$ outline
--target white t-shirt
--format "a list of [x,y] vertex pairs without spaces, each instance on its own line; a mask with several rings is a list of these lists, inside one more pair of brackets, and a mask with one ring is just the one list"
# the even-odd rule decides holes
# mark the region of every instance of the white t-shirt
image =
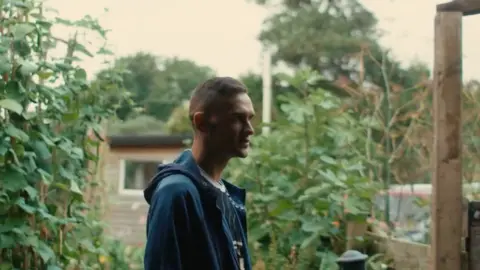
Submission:
[[215,187],[219,189],[220,191],[225,192],[226,192],[226,188],[222,181],[223,180],[216,181],[211,178],[202,168],[198,167],[202,176]]

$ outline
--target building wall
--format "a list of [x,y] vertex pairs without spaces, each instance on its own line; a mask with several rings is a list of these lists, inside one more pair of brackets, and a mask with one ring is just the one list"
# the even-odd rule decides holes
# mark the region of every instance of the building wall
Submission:
[[144,200],[142,191],[122,190],[121,186],[122,182],[124,166],[124,160],[149,161],[158,160],[159,164],[163,160],[173,160],[184,149],[179,147],[173,147],[166,148],[159,147],[155,148],[110,148],[105,156],[104,175],[105,182],[108,183],[109,200],[105,215],[106,221],[109,226],[109,232],[112,237],[123,240],[126,244],[135,245],[142,245],[145,241],[145,225],[148,208],[148,204]]

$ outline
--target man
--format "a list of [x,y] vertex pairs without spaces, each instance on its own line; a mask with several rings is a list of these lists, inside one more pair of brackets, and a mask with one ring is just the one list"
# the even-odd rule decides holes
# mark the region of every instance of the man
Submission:
[[251,263],[247,247],[245,203],[245,191],[221,179],[222,172],[231,158],[238,157],[243,158],[247,156],[250,138],[253,133],[251,121],[254,115],[254,109],[245,86],[237,80],[227,77],[216,77],[201,84],[195,89],[190,101],[189,113],[194,132],[192,149],[184,151],[172,164],[160,166],[157,174],[143,194],[150,205],[147,223],[147,240],[144,261],[145,270],[251,270]]

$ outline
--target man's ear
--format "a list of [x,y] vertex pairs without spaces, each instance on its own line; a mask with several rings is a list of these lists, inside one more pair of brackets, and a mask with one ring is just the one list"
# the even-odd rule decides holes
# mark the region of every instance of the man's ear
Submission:
[[208,127],[207,126],[207,122],[205,118],[205,114],[202,112],[197,112],[193,114],[192,119],[193,127],[197,130],[202,132],[206,132]]

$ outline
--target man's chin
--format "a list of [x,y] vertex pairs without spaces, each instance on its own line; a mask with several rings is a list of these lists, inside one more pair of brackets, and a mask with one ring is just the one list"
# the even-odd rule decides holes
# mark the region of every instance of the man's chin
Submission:
[[240,158],[246,158],[248,155],[250,150],[251,149],[247,147],[247,148],[238,149],[237,153],[236,153],[235,157]]

